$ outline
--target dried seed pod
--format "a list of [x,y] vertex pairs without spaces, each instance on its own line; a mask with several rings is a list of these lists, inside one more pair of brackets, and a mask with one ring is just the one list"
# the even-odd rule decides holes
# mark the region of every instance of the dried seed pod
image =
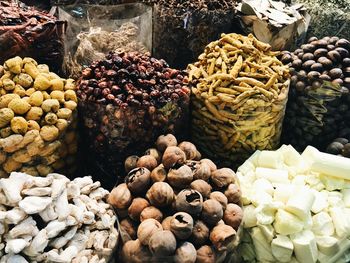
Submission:
[[150,178],[150,172],[147,168],[141,167],[140,168],[136,168],[130,171],[127,176],[125,180],[126,183],[129,189],[132,193],[136,195],[143,194],[149,187],[151,181]]
[[182,239],[182,240],[186,239],[191,236],[193,228],[193,223],[194,225],[193,219],[190,214],[183,212],[179,212],[175,214],[174,214],[171,220],[170,225],[171,230],[178,239]]
[[146,196],[148,200],[149,200],[151,204],[157,207],[163,207],[171,205],[174,199],[174,194],[173,190],[169,184],[164,182],[155,182],[147,192]]
[[218,191],[215,191],[211,193],[209,198],[217,201],[221,204],[224,210],[226,209],[228,203],[228,199],[222,192]]
[[177,140],[175,136],[171,134],[166,134],[168,135],[163,135],[159,136],[156,142],[156,146],[157,148],[160,152],[164,152],[166,149],[167,148],[171,146],[177,146]]
[[124,165],[125,169],[125,170],[128,174],[129,172],[137,167],[137,162],[139,159],[139,157],[135,155],[131,156],[129,156],[125,161]]
[[218,251],[222,251],[226,250],[228,245],[235,240],[236,235],[236,231],[230,226],[222,224],[215,226],[212,230],[210,234],[210,240],[214,246]]
[[142,245],[140,241],[138,239],[136,240],[130,240],[126,242],[123,246],[122,251],[122,256],[124,261],[130,263],[142,263],[146,261],[151,258],[151,254],[148,248]]
[[193,175],[194,180],[199,179],[206,181],[210,178],[211,171],[209,166],[208,163],[199,161],[187,161],[186,164],[191,168]]
[[158,231],[154,233],[151,237],[149,241],[149,248],[151,252],[154,256],[168,256],[173,255],[176,249],[176,241],[175,237],[172,232],[167,230],[162,230],[164,231]]
[[193,178],[193,176],[192,171],[190,167],[186,165],[183,165],[178,168],[175,167],[170,169],[167,175],[167,179],[170,185],[177,188],[183,188],[187,186],[192,182]]
[[209,159],[204,159],[200,160],[200,161],[205,163],[209,165],[211,173],[212,172],[213,172],[217,170],[217,167],[214,162]]
[[146,150],[144,155],[150,155],[154,157],[156,159],[157,163],[160,163],[162,158],[162,156],[160,152],[155,148],[151,148],[147,150]]
[[148,219],[154,219],[160,222],[162,222],[163,216],[162,212],[157,208],[153,206],[147,206],[149,207],[145,207],[143,211],[141,212],[140,217],[140,221],[142,222]]
[[132,202],[128,209],[128,213],[131,219],[138,221],[140,220],[140,215],[143,210],[147,207],[151,205],[149,203],[146,199],[142,198],[134,198]]
[[177,248],[175,252],[174,263],[194,263],[196,262],[197,252],[195,248],[192,244],[188,242],[183,242],[185,243],[180,244],[178,248]]
[[167,176],[167,171],[165,169],[163,164],[161,164],[155,168],[151,173],[151,178],[152,182],[164,182],[166,180]]
[[223,210],[222,206],[218,201],[210,199],[208,199],[203,203],[203,207],[201,217],[201,219],[209,225],[215,225],[222,219],[223,215]]
[[140,157],[137,162],[137,167],[144,167],[151,171],[158,166],[157,161],[155,157],[151,155],[145,155],[141,157]]
[[212,188],[210,184],[209,185],[206,181],[199,179],[198,179],[194,181],[190,184],[191,189],[198,191],[204,198],[208,198],[211,192]]
[[185,141],[183,142],[181,142],[178,146],[186,155],[186,159],[189,160],[195,159],[197,155],[197,149],[195,145],[189,142]]
[[109,204],[118,209],[125,209],[131,204],[132,198],[131,193],[125,183],[123,183],[114,188],[109,195],[107,200]]
[[123,231],[128,235],[130,239],[135,240],[137,237],[137,230],[136,226],[132,220],[128,218],[124,219],[120,222],[120,227],[121,231]]
[[210,246],[206,245],[204,245],[197,250],[197,254],[196,263],[216,263],[216,256],[214,251]]
[[199,220],[196,220],[194,224],[192,234],[190,238],[191,242],[196,246],[198,247],[203,245],[208,242],[210,231],[209,229],[203,221]]
[[177,195],[175,204],[176,208],[177,211],[181,212],[185,212],[195,216],[201,213],[203,204],[203,198],[201,194],[197,191],[190,189],[186,189],[184,190],[183,190]]
[[225,191],[225,195],[227,198],[229,203],[238,203],[240,200],[242,194],[240,189],[238,185],[236,184],[230,184],[226,190]]
[[138,228],[137,232],[137,236],[141,243],[146,246],[148,245],[151,237],[154,233],[158,232],[163,230],[162,226],[157,220],[153,219],[146,219],[145,221],[141,222],[141,223]]
[[164,230],[170,230],[171,228],[170,224],[173,217],[171,216],[169,216],[165,218],[162,222],[163,231]]
[[226,209],[224,213],[223,219],[226,224],[232,227],[236,230],[238,230],[243,218],[243,211],[241,207],[235,204],[228,204]]
[[235,172],[232,170],[228,168],[222,168],[217,170],[211,174],[211,180],[217,187],[221,188],[227,186],[235,181]]
[[169,146],[171,147],[166,148],[162,158],[162,162],[165,168],[168,169],[169,169],[175,165],[180,165],[184,164],[186,160],[186,156],[184,152],[178,147],[174,146]]

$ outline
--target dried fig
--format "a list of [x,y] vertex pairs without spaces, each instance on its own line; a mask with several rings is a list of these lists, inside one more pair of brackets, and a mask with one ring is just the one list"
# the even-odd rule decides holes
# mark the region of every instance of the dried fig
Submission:
[[222,251],[226,250],[228,245],[235,240],[236,235],[236,231],[230,226],[221,224],[216,226],[212,229],[212,230],[210,234],[210,240],[214,246],[218,251]]
[[141,167],[140,168],[136,168],[130,171],[127,176],[125,180],[128,187],[133,194],[138,195],[143,194],[149,187],[151,181],[150,178],[150,172],[147,168]]
[[198,191],[204,198],[208,198],[210,194],[212,189],[211,185],[206,182],[206,181],[199,179],[194,181],[190,184],[191,189]]
[[176,166],[170,169],[167,175],[167,179],[170,185],[177,188],[183,188],[187,186],[192,182],[193,178],[193,176],[192,171],[190,167],[186,165],[183,165],[178,168]]
[[223,210],[222,206],[218,201],[210,199],[208,199],[203,203],[203,207],[202,212],[201,219],[209,225],[215,225],[222,219],[223,215]]
[[199,220],[197,220],[194,224],[191,237],[190,238],[191,242],[196,246],[201,246],[208,242],[210,232],[209,229],[203,221]]
[[193,228],[193,218],[187,213],[183,212],[179,212],[172,216],[172,218],[170,224],[171,231],[178,239],[182,239],[182,240],[186,239],[191,236]]
[[223,219],[226,224],[232,227],[236,230],[238,230],[243,218],[243,211],[241,207],[235,204],[228,204],[226,209],[224,213]]
[[197,252],[195,248],[192,244],[188,242],[184,242],[177,248],[175,252],[174,263],[194,263],[196,262]]
[[195,161],[187,161],[186,163],[191,169],[193,173],[193,177],[196,181],[196,179],[201,179],[205,181],[207,181],[210,177],[211,172],[209,164],[207,162]]
[[163,135],[159,136],[156,142],[156,146],[157,148],[160,152],[164,152],[166,149],[167,148],[171,146],[177,146],[177,140],[175,136],[171,134],[166,134],[168,135]]
[[151,237],[149,241],[149,248],[152,254],[156,256],[168,256],[173,255],[176,249],[176,241],[175,237],[172,232],[167,230],[162,230],[164,231],[158,231],[154,233]]
[[163,230],[162,226],[157,220],[153,219],[146,219],[145,221],[141,222],[141,223],[138,228],[137,232],[137,236],[140,241],[142,244],[147,246],[149,243],[151,236],[155,233]]
[[240,189],[238,185],[236,184],[230,184],[226,190],[225,191],[225,195],[227,198],[229,203],[238,203],[240,200],[242,194]]
[[137,162],[139,158],[138,156],[134,155],[133,156],[129,156],[125,161],[124,165],[126,173],[129,173],[131,170],[136,168],[137,166]]
[[219,191],[215,191],[210,194],[210,199],[216,200],[217,201],[221,204],[223,209],[225,210],[227,206],[228,202],[228,198],[223,193]]
[[165,168],[168,169],[169,169],[175,165],[180,165],[184,164],[186,160],[186,156],[184,152],[178,147],[174,146],[169,146],[165,151],[162,158],[162,162]]
[[190,189],[186,189],[184,190],[183,190],[177,195],[175,204],[176,208],[177,211],[181,212],[185,212],[195,216],[201,213],[203,204],[203,198],[201,194],[197,191]]
[[111,192],[108,197],[108,203],[112,205],[114,207],[118,209],[125,209],[131,204],[132,198],[131,193],[125,183],[123,183],[114,188]]
[[214,251],[210,246],[206,245],[205,245],[201,247],[197,250],[197,256],[196,263],[216,263],[216,256]]
[[154,156],[150,155],[145,155],[141,157],[140,157],[138,161],[137,162],[137,167],[142,167],[146,168],[150,171],[151,171],[155,168],[156,168],[158,164],[156,158]]
[[162,222],[163,231],[164,230],[169,230],[171,229],[170,225],[172,218],[172,216],[169,216],[165,218]]
[[235,181],[235,172],[232,170],[228,168],[222,168],[217,170],[211,174],[211,180],[216,186],[220,188],[225,187],[227,186]]
[[177,146],[185,153],[187,161],[188,160],[192,160],[196,158],[197,154],[197,150],[195,145],[189,142],[186,141],[182,142]]
[[128,237],[126,238],[134,240],[137,238],[137,229],[135,225],[132,221],[131,219],[127,218],[125,219],[123,219],[120,223],[120,227],[121,231],[124,231],[125,233],[122,233],[123,238],[126,233],[128,236]]
[[132,263],[140,263],[147,262],[147,260],[151,258],[151,254],[148,248],[144,246],[142,246],[141,242],[138,240],[131,240],[126,242],[123,246],[122,251],[122,256],[125,262]]
[[167,176],[167,172],[164,167],[163,164],[158,165],[156,168],[152,170],[151,174],[151,178],[152,182],[164,182],[166,180]]
[[128,213],[131,219],[138,221],[140,220],[140,215],[141,213],[145,208],[150,206],[149,202],[146,199],[142,198],[134,198],[129,208],[128,209]]
[[158,164],[159,163],[161,162],[161,157],[162,157],[160,152],[155,148],[151,148],[147,150],[146,150],[144,155],[149,155],[153,156],[156,160]]
[[147,192],[146,196],[152,205],[159,207],[163,207],[171,205],[171,204],[174,199],[174,194],[173,190],[169,184],[164,182],[155,182]]
[[163,216],[162,212],[157,208],[153,206],[149,206],[145,208],[144,209],[140,215],[140,221],[142,222],[146,220],[151,218],[156,220],[160,222],[162,222]]

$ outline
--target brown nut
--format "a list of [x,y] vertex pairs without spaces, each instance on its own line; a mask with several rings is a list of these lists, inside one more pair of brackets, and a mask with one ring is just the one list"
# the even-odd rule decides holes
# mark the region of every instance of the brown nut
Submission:
[[127,234],[129,236],[128,239],[133,239],[133,240],[137,238],[137,230],[136,226],[132,220],[128,218],[124,219],[120,222],[120,230],[124,232],[123,235]]
[[193,178],[196,180],[197,179],[201,179],[205,181],[207,181],[210,177],[211,173],[211,169],[208,163],[209,162],[195,161],[187,161],[186,163],[191,169],[193,174]]
[[173,255],[176,249],[176,241],[175,237],[172,232],[167,230],[162,230],[164,231],[158,231],[154,233],[151,237],[149,241],[149,248],[151,252],[154,256],[168,256]]
[[150,171],[152,171],[158,164],[157,165],[157,160],[151,155],[145,155],[141,157],[140,157],[137,162],[137,167],[142,167],[146,168]]
[[169,216],[165,218],[162,222],[163,231],[164,230],[169,230],[171,229],[171,225],[169,224],[171,224],[172,216]]
[[313,52],[315,50],[315,46],[311,44],[304,44],[301,46],[302,50],[306,53],[309,52]]
[[194,225],[193,219],[190,214],[183,212],[179,212],[175,214],[174,214],[171,220],[170,225],[171,231],[178,239],[182,239],[182,240],[186,239],[191,236],[193,228],[193,223]]
[[184,242],[177,248],[175,252],[174,263],[194,263],[196,262],[197,252],[195,248],[192,244],[188,242]]
[[167,180],[172,187],[179,188],[183,188],[187,186],[192,182],[193,178],[193,176],[192,171],[190,167],[186,165],[183,165],[178,168],[176,166],[170,169],[167,175]]
[[310,70],[311,66],[315,63],[317,63],[313,60],[308,60],[304,62],[302,66],[303,69],[306,70]]
[[31,107],[29,103],[22,99],[14,99],[9,102],[8,107],[9,108],[15,113],[21,115],[26,114],[24,113],[28,112]]
[[174,146],[169,146],[171,147],[166,148],[162,158],[162,162],[165,168],[168,169],[169,169],[175,165],[180,165],[184,164],[186,160],[186,156],[184,152],[178,147]]
[[190,238],[191,242],[196,246],[198,247],[203,245],[208,242],[210,231],[209,229],[203,221],[199,220],[196,220],[194,224],[192,234]]
[[132,199],[134,200],[132,202],[128,209],[128,213],[131,219],[132,219],[136,221],[140,221],[140,215],[143,210],[147,207],[151,205],[149,203],[146,199],[137,197],[139,198]]
[[211,192],[212,188],[210,184],[209,185],[206,181],[199,179],[198,179],[194,181],[190,184],[191,189],[198,191],[204,198],[208,198]]
[[330,68],[332,65],[333,64],[331,60],[325,57],[320,57],[317,61],[317,62],[322,64],[324,68]]
[[185,142],[181,142],[178,146],[186,155],[186,159],[188,160],[192,160],[196,158],[197,154],[197,149],[195,145],[190,142],[184,141]]
[[222,219],[223,215],[223,209],[221,204],[217,201],[212,199],[208,199],[203,203],[203,207],[201,217],[201,219],[209,225],[215,225]]
[[163,207],[171,205],[174,199],[174,194],[173,190],[169,184],[164,182],[155,182],[147,192],[146,196],[148,200],[149,200],[151,204],[157,207]]
[[338,40],[337,41],[335,44],[337,47],[341,47],[349,50],[350,48],[350,42],[346,39],[343,38]]
[[168,135],[163,135],[159,136],[156,142],[156,146],[157,148],[160,152],[164,152],[166,149],[167,148],[171,146],[177,146],[177,140],[175,136],[171,134],[166,134]]
[[307,76],[309,79],[310,80],[314,80],[318,79],[321,74],[320,72],[316,71],[310,71],[307,75]]
[[139,159],[139,157],[135,155],[131,156],[130,156],[125,160],[124,167],[126,172],[129,173],[129,172],[137,167],[137,162]]
[[343,73],[341,69],[339,68],[334,68],[329,71],[329,76],[333,79],[341,78],[343,75]]
[[342,56],[335,50],[330,50],[332,51],[329,51],[327,55],[329,59],[333,61],[335,63],[336,63],[342,60]]
[[229,203],[231,204],[228,204],[224,213],[223,219],[225,223],[226,224],[232,227],[237,231],[239,227],[241,224],[243,217],[243,211],[241,207],[236,204]]
[[334,50],[337,51],[339,53],[342,58],[350,57],[349,56],[349,51],[347,49],[340,47],[338,47]]
[[321,48],[317,49],[314,53],[314,57],[317,59],[321,57],[325,57],[327,55],[328,51],[326,48]]
[[137,236],[141,243],[146,246],[149,244],[150,239],[153,234],[159,231],[162,231],[163,229],[161,224],[156,220],[151,218],[152,219],[147,219],[142,222],[141,223],[138,228],[137,232]]
[[11,128],[14,133],[23,134],[25,134],[27,132],[28,126],[27,121],[22,117],[14,117],[13,119],[12,117],[10,124],[11,122]]
[[190,189],[184,189],[177,195],[175,203],[176,209],[177,211],[181,212],[185,212],[195,216],[201,213],[203,205],[203,198],[201,194],[197,191]]
[[154,219],[160,222],[162,222],[163,216],[162,212],[157,208],[153,206],[147,206],[149,207],[145,207],[143,211],[141,212],[140,217],[140,221],[142,222],[148,219]]
[[126,242],[123,246],[122,251],[122,257],[124,261],[124,262],[133,263],[142,263],[150,259],[151,258],[151,254],[148,248],[142,245],[140,241],[138,239],[136,240],[130,240]]
[[237,203],[239,202],[242,195],[241,191],[238,185],[236,184],[230,184],[226,190],[225,191],[225,195],[227,198],[229,203]]
[[210,234],[210,240],[214,246],[218,251],[222,251],[226,250],[228,245],[234,241],[236,236],[236,231],[230,226],[222,224],[215,226],[212,230]]
[[222,168],[217,170],[211,174],[211,180],[217,187],[221,188],[227,186],[235,181],[235,172],[232,170],[228,168]]
[[228,202],[228,198],[223,193],[219,191],[215,191],[211,193],[209,198],[217,201],[221,204],[223,209],[225,210],[227,206]]
[[146,150],[144,155],[149,155],[153,156],[156,160],[158,164],[159,163],[161,162],[161,157],[162,157],[160,152],[155,148],[151,148],[147,150]]
[[125,209],[131,204],[132,200],[131,192],[129,190],[126,184],[124,183],[123,183],[114,188],[109,195],[107,200],[109,204],[110,204],[116,208],[119,209]]
[[167,173],[163,165],[164,164],[161,164],[155,168],[151,173],[151,178],[152,182],[163,182],[165,181],[167,177]]
[[293,60],[292,64],[293,68],[298,69],[302,66],[302,60],[300,59],[297,59]]
[[303,61],[305,61],[303,62],[310,60],[314,60],[314,54],[310,53],[305,53],[304,55],[303,53],[302,60]]
[[136,168],[130,171],[127,176],[125,180],[126,183],[128,188],[131,192],[132,193],[136,195],[143,194],[149,187],[151,181],[150,180],[150,172],[147,168],[141,167],[140,168]]
[[209,159],[202,159],[201,162],[204,163],[208,164],[210,168],[210,171],[213,172],[217,170],[217,167],[214,162]]
[[315,64],[311,65],[311,68],[310,68],[312,71],[323,72],[324,69],[321,63],[313,63]]
[[214,251],[210,246],[206,245],[205,245],[201,247],[197,250],[197,256],[196,263],[216,263],[216,256]]

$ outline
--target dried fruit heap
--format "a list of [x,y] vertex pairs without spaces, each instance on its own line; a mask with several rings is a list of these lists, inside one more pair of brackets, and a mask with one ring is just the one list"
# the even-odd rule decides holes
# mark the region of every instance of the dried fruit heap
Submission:
[[232,170],[227,168],[217,169],[216,165],[209,159],[202,159],[200,154],[192,143],[188,142],[177,143],[177,139],[172,134],[160,136],[156,143],[156,148],[149,149],[143,157],[131,156],[125,160],[125,170],[129,172],[124,183],[119,185],[113,189],[108,199],[109,203],[115,207],[120,220],[121,234],[125,242],[122,249],[123,262],[150,262],[152,258],[162,262],[171,259],[178,263],[183,262],[212,263],[217,262],[232,252],[228,247],[235,246],[236,232],[240,226],[243,216],[243,212],[240,206],[240,189],[235,180],[235,174]]

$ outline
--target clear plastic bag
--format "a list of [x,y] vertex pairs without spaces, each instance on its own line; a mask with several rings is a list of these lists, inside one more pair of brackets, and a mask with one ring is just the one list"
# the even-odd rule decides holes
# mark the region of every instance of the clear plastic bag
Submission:
[[134,4],[108,5],[85,5],[81,4],[58,7],[59,17],[68,21],[69,25],[66,36],[66,54],[64,66],[66,74],[74,78],[79,77],[83,68],[89,65],[94,61],[103,59],[108,52],[124,52],[137,51],[143,53],[151,51],[152,45],[152,8],[141,4],[138,3]]

